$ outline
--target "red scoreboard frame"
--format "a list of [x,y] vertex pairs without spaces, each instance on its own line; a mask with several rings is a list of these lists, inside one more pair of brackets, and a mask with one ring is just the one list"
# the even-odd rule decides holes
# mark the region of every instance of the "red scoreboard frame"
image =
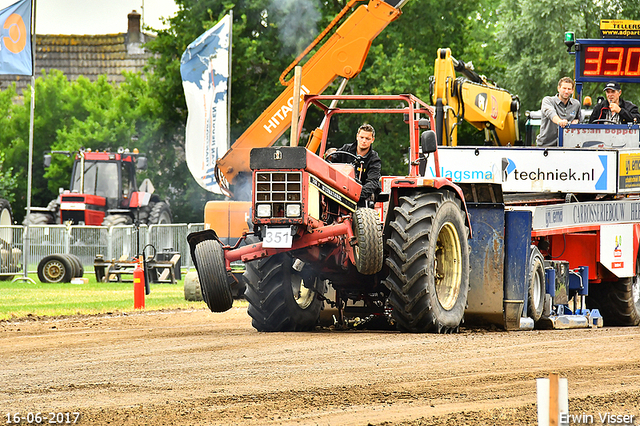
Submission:
[[587,39],[576,41],[576,80],[585,82],[589,81],[594,82],[604,81],[631,82],[640,83],[640,39]]

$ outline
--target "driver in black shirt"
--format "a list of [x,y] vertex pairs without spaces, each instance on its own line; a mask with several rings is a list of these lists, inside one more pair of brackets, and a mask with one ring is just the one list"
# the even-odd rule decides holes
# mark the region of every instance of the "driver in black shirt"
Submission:
[[369,199],[373,200],[381,191],[380,181],[381,173],[381,161],[377,152],[370,148],[375,139],[375,129],[369,124],[363,124],[358,130],[356,137],[356,142],[343,145],[333,156],[337,158],[335,162],[351,162],[354,160],[346,155],[340,155],[339,151],[344,151],[361,157],[361,161],[357,162],[356,176],[360,181],[362,185],[362,191],[360,195],[359,205],[364,206]]

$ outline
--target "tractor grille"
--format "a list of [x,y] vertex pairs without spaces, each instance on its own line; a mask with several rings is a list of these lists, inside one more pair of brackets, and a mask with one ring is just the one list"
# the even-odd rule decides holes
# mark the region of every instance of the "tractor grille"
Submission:
[[302,185],[302,172],[256,172],[255,186],[256,214],[258,218],[301,218]]

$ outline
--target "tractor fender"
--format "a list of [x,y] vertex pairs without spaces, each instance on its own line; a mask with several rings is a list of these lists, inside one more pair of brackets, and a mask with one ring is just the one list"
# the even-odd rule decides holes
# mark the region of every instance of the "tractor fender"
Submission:
[[[399,177],[391,180],[390,185],[389,207],[388,211],[392,211],[395,206],[398,205],[399,197],[411,190],[414,191],[421,188],[425,191],[444,189],[448,189],[454,192],[461,202],[461,206],[464,212],[465,224],[469,230],[469,238],[472,238],[472,230],[470,218],[465,199],[462,189],[448,178],[440,177],[428,178],[411,176],[409,177]],[[385,230],[391,217],[391,215],[387,215],[385,222]]]

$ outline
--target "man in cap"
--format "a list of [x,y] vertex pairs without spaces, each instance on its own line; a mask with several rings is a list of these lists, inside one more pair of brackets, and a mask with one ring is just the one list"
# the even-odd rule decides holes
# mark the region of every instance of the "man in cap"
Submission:
[[599,120],[605,120],[600,122],[607,122],[613,124],[620,124],[640,122],[640,114],[636,105],[621,98],[621,88],[618,82],[607,82],[604,88],[606,95],[606,99],[596,105],[593,110],[590,117],[589,122],[593,123]]

